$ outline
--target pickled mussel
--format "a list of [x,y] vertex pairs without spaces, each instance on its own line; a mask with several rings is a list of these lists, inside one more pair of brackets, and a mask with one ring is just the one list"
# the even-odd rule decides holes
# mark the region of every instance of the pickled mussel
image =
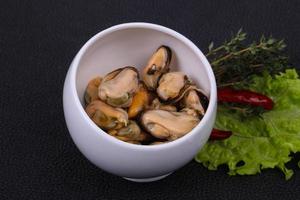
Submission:
[[151,95],[143,83],[140,83],[138,91],[136,93],[133,97],[132,102],[129,108],[128,109],[128,115],[130,119],[137,117],[144,109],[146,109],[149,104],[151,99]]
[[170,72],[165,74],[161,77],[161,78],[159,82],[157,90],[157,94],[160,98],[161,100],[166,102],[171,101],[173,101],[182,95],[186,88],[190,85],[190,81],[186,75],[181,72]]
[[129,67],[120,68],[112,72],[111,72],[104,77],[99,87],[99,92],[98,94],[101,100],[112,106],[117,107],[129,107],[131,104],[133,96],[138,89],[139,82],[139,78],[138,71],[133,67],[131,67],[127,66]]
[[97,77],[93,79],[89,82],[85,91],[85,95],[84,96],[85,102],[87,105],[93,101],[99,99],[98,92],[98,87],[100,86],[102,79],[103,78]]
[[172,53],[169,47],[161,45],[151,57],[141,73],[142,75],[142,80],[140,80],[139,74],[136,68],[129,66],[117,69],[109,73],[102,78],[98,77],[91,80],[88,84],[84,95],[84,99],[86,104],[86,112],[93,122],[113,137],[125,142],[133,144],[146,145],[157,145],[167,143],[182,137],[190,132],[201,120],[207,109],[209,101],[205,92],[198,88],[194,82],[185,74],[181,72],[169,72]]
[[143,70],[142,75],[143,80],[148,89],[154,91],[157,87],[158,82],[160,77],[165,73],[169,72],[169,65],[172,57],[172,53],[169,47],[165,46],[160,46],[156,51],[151,57],[146,66]]
[[90,103],[86,108],[86,112],[88,115],[94,122],[96,124],[101,128],[105,130],[115,129],[127,126],[128,122],[128,116],[125,110],[124,110],[120,108],[115,108],[99,100],[95,100]]
[[186,112],[173,112],[162,110],[149,110],[145,112],[144,112],[141,118],[141,123],[146,130],[152,135],[157,138],[161,139],[174,140],[183,136],[192,130],[199,122],[200,121],[198,117],[190,114]]
[[127,126],[122,128],[118,129],[109,130],[108,133],[113,136],[123,141],[127,141],[125,142],[131,141],[137,143],[146,142],[152,139],[151,135],[148,134],[142,131],[138,125],[135,121],[130,120]]

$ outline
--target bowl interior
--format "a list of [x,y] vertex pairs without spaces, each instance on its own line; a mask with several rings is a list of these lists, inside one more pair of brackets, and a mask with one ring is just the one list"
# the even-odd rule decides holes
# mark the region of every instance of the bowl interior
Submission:
[[103,77],[108,73],[118,68],[126,66],[134,66],[141,72],[142,68],[146,65],[148,60],[152,54],[159,46],[164,45],[169,46],[172,50],[172,60],[170,66],[171,71],[181,71],[188,75],[195,83],[207,93],[208,97],[210,96],[210,85],[207,69],[206,69],[202,60],[196,52],[186,41],[182,40],[180,35],[161,30],[141,27],[137,28],[133,27],[131,28],[121,28],[102,34],[101,37],[96,37],[96,39],[86,50],[83,54],[79,62],[76,75],[76,88],[78,96],[82,105],[84,105],[84,92],[89,80],[97,76]]

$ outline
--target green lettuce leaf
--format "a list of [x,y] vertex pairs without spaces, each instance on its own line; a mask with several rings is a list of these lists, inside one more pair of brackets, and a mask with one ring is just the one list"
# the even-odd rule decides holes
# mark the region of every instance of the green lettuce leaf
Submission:
[[[248,89],[262,93],[272,98],[275,103],[274,109],[270,111],[265,112],[260,116],[243,118],[237,113],[233,113],[224,106],[219,105],[215,127],[222,130],[229,130],[233,132],[233,135],[227,139],[220,141],[209,141],[200,151],[195,158],[196,161],[201,163],[210,170],[216,170],[220,165],[224,164],[228,166],[229,170],[228,175],[252,175],[261,172],[262,169],[271,168],[278,168],[285,174],[285,178],[288,179],[293,175],[293,170],[286,168],[285,164],[291,160],[291,152],[295,153],[300,151],[300,80],[296,71],[291,68],[284,73],[280,74],[273,78],[266,73],[261,77],[257,76],[253,77],[253,82]],[[300,162],[297,164],[300,166]]]

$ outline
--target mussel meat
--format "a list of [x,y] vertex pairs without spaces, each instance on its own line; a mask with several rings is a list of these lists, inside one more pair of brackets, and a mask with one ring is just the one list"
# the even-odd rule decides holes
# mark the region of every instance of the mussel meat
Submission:
[[95,100],[90,103],[86,108],[86,112],[91,119],[101,128],[105,130],[116,129],[123,128],[121,127],[127,126],[128,122],[128,116],[125,110],[124,110],[120,108],[115,108],[99,100]]
[[86,105],[87,105],[93,101],[99,99],[98,94],[98,87],[100,86],[102,79],[101,77],[97,77],[95,78],[90,81],[89,82],[85,91],[84,97]]
[[104,77],[101,84],[99,88],[98,94],[101,100],[112,106],[117,107],[128,107],[131,105],[132,99],[133,96],[138,89],[139,81],[138,71],[133,67],[127,66],[129,67],[120,68],[112,72],[111,72]]
[[177,110],[176,106],[169,104],[164,104],[160,102],[158,98],[155,98],[152,102],[149,108],[152,109],[156,109],[157,111],[157,109],[161,110],[172,111],[176,112]]
[[149,90],[155,90],[157,87],[158,82],[160,77],[165,73],[169,72],[169,65],[171,60],[172,54],[171,50],[169,47],[165,46],[160,46],[156,51],[151,57],[147,64],[147,66],[143,69],[142,76],[144,82]]
[[149,144],[150,145],[157,145],[167,143],[167,141],[156,141]]
[[186,75],[181,72],[170,72],[163,75],[160,80],[159,83],[157,90],[156,90],[158,95],[162,101],[167,102],[173,101],[183,94],[182,93],[186,90],[185,89],[190,85],[191,82]]
[[199,122],[200,121],[198,117],[196,116],[191,115],[185,112],[171,112],[163,110],[149,110],[145,112],[144,112],[141,117],[141,123],[145,129],[146,130],[155,137],[161,139],[174,140],[181,137],[185,135],[193,129]]
[[143,83],[140,83],[139,88],[135,95],[133,97],[132,102],[129,108],[128,109],[128,115],[130,119],[137,117],[149,104],[151,97],[150,93],[148,91]]
[[129,142],[128,141],[142,142],[149,141],[152,137],[152,136],[142,131],[138,125],[135,121],[130,120],[127,126],[122,128],[118,129],[109,130],[108,133],[113,136],[123,141]]
[[208,106],[209,99],[208,101],[208,99],[200,89],[194,88],[195,89],[190,88],[192,89],[186,91],[182,99],[181,100],[180,104],[182,108],[190,108],[195,110],[201,116],[203,116],[205,113]]

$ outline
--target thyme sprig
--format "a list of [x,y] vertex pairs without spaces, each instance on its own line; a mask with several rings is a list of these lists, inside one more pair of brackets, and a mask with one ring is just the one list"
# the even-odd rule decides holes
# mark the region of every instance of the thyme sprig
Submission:
[[288,67],[288,59],[284,52],[286,45],[283,40],[278,40],[272,37],[268,37],[262,36],[258,42],[246,43],[247,34],[240,29],[229,41],[226,41],[221,45],[215,48],[213,42],[209,44],[207,57],[210,62],[216,77],[218,87],[240,84],[247,84],[250,79],[251,75],[255,75],[260,74],[264,71],[268,71],[271,75],[276,74]]

